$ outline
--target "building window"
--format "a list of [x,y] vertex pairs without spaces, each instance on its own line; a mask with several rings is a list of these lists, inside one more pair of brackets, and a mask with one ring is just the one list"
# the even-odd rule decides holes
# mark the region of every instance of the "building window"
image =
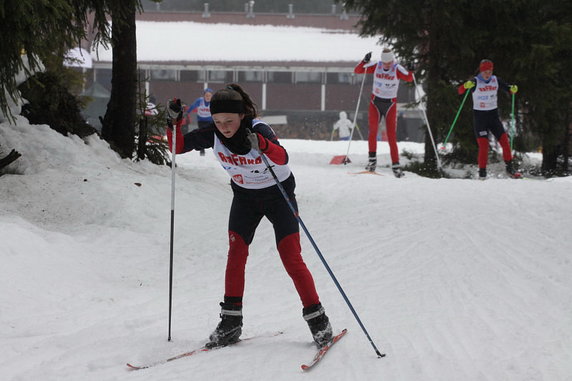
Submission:
[[217,83],[228,83],[233,82],[233,72],[231,71],[213,70],[209,70],[208,73],[208,82]]
[[351,73],[327,73],[327,83],[330,84],[353,84],[354,80],[355,74]]
[[96,82],[105,86],[106,87],[110,88],[111,84],[112,70],[110,69],[97,69],[94,71],[95,73]]
[[163,70],[158,69],[154,70],[150,70],[151,80],[155,80],[176,81],[176,71],[174,70]]
[[239,83],[248,82],[263,82],[264,76],[264,72],[260,71],[239,71],[238,74],[238,81]]
[[180,72],[180,80],[183,82],[205,82],[205,71],[203,70],[183,70],[181,71]]
[[268,82],[271,83],[292,83],[292,73],[290,72],[268,72]]
[[295,72],[295,83],[322,83],[322,73],[320,72]]

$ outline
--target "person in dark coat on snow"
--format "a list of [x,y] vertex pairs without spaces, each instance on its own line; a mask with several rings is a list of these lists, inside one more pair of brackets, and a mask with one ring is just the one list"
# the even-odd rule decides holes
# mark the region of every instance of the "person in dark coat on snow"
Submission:
[[508,138],[499,116],[497,101],[499,89],[511,94],[515,94],[518,90],[517,85],[509,85],[493,74],[494,65],[492,61],[484,58],[480,63],[477,75],[471,79],[465,82],[458,87],[458,93],[463,94],[468,90],[472,91],[473,105],[473,119],[475,136],[479,147],[478,152],[479,179],[485,180],[487,176],[487,167],[489,147],[489,131],[493,134],[502,147],[503,157],[508,175],[513,178],[522,178],[521,173],[516,170],[512,162],[512,154]]
[[[302,257],[298,222],[261,157],[265,155],[293,205],[297,209],[295,194],[295,179],[288,165],[288,154],[280,144],[272,128],[257,117],[256,106],[248,94],[237,84],[231,84],[213,94],[210,105],[213,122],[210,126],[192,131],[184,136],[177,128],[176,153],[212,148],[216,158],[231,177],[231,187],[234,194],[230,212],[228,229],[229,247],[226,269],[224,298],[221,304],[221,320],[209,338],[208,348],[237,342],[242,332],[243,319],[242,312],[245,281],[245,266],[255,231],[262,218],[266,217],[273,225],[277,247],[281,260],[297,291],[303,306],[302,315],[307,322],[316,344],[320,347],[326,344],[332,337],[332,328],[316,290],[313,278]],[[172,129],[167,129],[167,136],[172,151]]]

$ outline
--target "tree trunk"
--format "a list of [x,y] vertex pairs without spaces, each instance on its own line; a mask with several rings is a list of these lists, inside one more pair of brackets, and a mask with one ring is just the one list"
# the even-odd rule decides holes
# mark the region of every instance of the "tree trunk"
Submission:
[[136,107],[137,87],[137,79],[136,32],[135,19],[136,5],[131,1],[114,2],[112,13],[112,49],[113,57],[112,78],[111,82],[112,86],[111,95],[103,122],[102,133],[103,138],[124,158],[131,158],[134,152],[135,144]]
[[137,154],[138,160],[144,160],[147,155],[147,151],[148,129],[148,116],[142,116],[139,120],[139,124],[138,145]]
[[566,128],[564,148],[564,167],[563,169],[565,174],[569,174],[569,160],[572,149],[572,124],[570,120],[570,115],[571,117],[570,111],[567,113],[566,124],[569,128]]
[[541,169],[543,176],[548,177],[555,176],[557,169],[557,159],[560,154],[560,150],[556,147],[551,147],[549,148],[543,148]]
[[6,156],[5,157],[0,159],[0,170],[13,162],[18,159],[21,155],[20,153],[13,149],[12,149],[10,153]]
[[[438,19],[437,8],[431,5],[427,22],[429,26],[429,39],[428,46],[423,48],[426,52],[428,65],[427,71],[426,98],[427,96],[426,109],[427,117],[430,121],[431,131],[434,138],[437,139],[439,135],[437,130],[436,121],[438,121],[437,114],[439,111],[438,89],[440,78],[440,58],[439,45],[440,31],[437,25]],[[425,166],[433,170],[437,171],[437,163],[435,153],[432,146],[430,134],[427,132],[425,133],[424,162]]]
[[[438,79],[435,78],[437,74],[433,68],[430,68],[427,78],[427,98],[426,107],[427,119],[434,121],[438,118],[433,117],[438,107],[438,102],[436,102],[437,97],[434,90],[438,85]],[[435,154],[431,140],[431,137],[428,131],[425,132],[424,161],[425,165],[436,170],[437,168],[437,163]],[[435,123],[430,123],[430,126],[427,126],[427,129],[431,128],[431,133],[436,141],[439,135],[435,127]]]
[[[542,174],[546,177],[566,175],[568,168],[568,137],[570,126],[570,113],[566,110],[560,110],[560,113],[553,112],[552,116],[557,116],[546,127],[542,136],[542,162],[541,166]],[[559,160],[561,156],[563,160],[559,166]]]

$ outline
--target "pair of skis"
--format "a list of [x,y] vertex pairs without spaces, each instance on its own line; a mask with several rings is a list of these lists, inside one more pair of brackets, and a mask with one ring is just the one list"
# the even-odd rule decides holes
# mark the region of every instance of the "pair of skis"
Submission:
[[348,174],[353,175],[365,174],[374,175],[382,176],[382,174],[378,172],[374,171],[364,170],[365,171],[353,172],[348,172]]
[[[206,346],[187,352],[162,360],[139,366],[128,363],[126,365],[131,370],[140,370],[149,368],[183,358],[190,357],[198,354],[223,348],[230,345],[226,345],[208,348]],[[314,367],[322,359],[335,343],[336,343],[347,333],[347,329],[345,329],[334,337],[325,345],[319,349],[311,361],[307,364],[300,365],[303,371],[308,371]],[[231,345],[237,344],[241,342],[248,341],[258,338],[265,337],[269,337],[278,336],[284,332],[277,332],[270,335],[262,336],[255,336],[243,339]]]

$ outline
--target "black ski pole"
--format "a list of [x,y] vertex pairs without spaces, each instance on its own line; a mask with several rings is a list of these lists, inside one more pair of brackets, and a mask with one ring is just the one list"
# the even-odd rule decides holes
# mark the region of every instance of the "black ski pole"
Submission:
[[172,120],[176,121],[172,134],[172,146],[171,150],[172,154],[171,170],[171,202],[170,225],[170,254],[169,277],[169,297],[168,328],[168,341],[171,341],[172,304],[173,278],[174,246],[175,209],[175,185],[176,163],[176,153],[177,141],[176,143],[177,131],[181,128],[182,122],[182,118],[180,118],[180,111],[173,110],[172,106],[176,108],[181,106],[180,100],[174,99],[168,102],[167,112],[170,118],[169,123],[172,127]]
[[312,237],[292,203],[283,187],[269,163],[268,160],[264,154],[260,153],[260,155],[266,166],[272,175],[279,189],[295,217],[305,233],[325,267],[344,299],[357,321],[379,358],[386,356],[380,352],[373,341],[346,294],[334,274]]

